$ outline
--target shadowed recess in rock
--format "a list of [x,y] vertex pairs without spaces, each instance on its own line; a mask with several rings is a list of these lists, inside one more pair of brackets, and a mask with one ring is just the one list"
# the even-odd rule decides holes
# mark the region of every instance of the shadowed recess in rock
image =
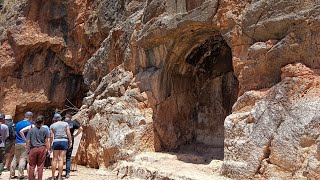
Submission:
[[[41,96],[34,97],[34,95],[30,95],[29,102],[25,103],[22,105],[16,105],[16,120],[22,119],[25,111],[33,111],[36,115],[41,113],[47,114],[46,117],[50,123],[55,110],[56,109],[65,110],[70,107],[75,109],[80,107],[82,104],[82,100],[85,95],[84,92],[86,91],[83,85],[83,79],[82,75],[76,74],[72,68],[68,66],[50,49],[40,49],[35,51],[29,52],[25,59],[24,63],[18,66],[14,78],[15,83],[17,88],[23,88],[27,89],[26,93],[31,93],[40,92]],[[22,83],[21,79],[26,79]]]
[[224,135],[224,119],[231,113],[231,109],[237,98],[238,90],[238,81],[233,72],[231,49],[220,35],[216,35],[210,37],[201,44],[188,52],[190,52],[186,57],[185,61],[174,66],[169,79],[171,89],[169,95],[164,102],[160,103],[157,108],[157,114],[155,120],[155,126],[160,138],[162,149],[171,151],[173,150],[183,153],[190,153],[205,156],[204,162],[192,162],[195,163],[209,163],[211,159],[223,159]]
[[203,74],[206,76],[210,76],[210,78],[213,78],[221,75],[228,72],[233,71],[232,64],[232,56],[230,47],[227,44],[221,36],[213,36],[208,39],[202,44],[194,49],[186,58],[186,62],[194,66],[194,70],[193,68],[194,73],[197,73],[197,76]]

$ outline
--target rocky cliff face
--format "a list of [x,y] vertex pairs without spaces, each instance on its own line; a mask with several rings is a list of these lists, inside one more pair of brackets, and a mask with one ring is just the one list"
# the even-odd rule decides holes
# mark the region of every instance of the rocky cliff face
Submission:
[[235,178],[247,178],[251,177],[266,178],[317,178],[319,165],[317,149],[319,123],[317,112],[318,99],[319,39],[319,3],[315,0],[270,0],[242,1],[232,0],[177,0],[128,0],[124,1],[102,0],[15,1],[5,1],[1,11],[0,84],[1,108],[3,112],[19,115],[26,110],[50,114],[54,108],[64,108],[68,101],[81,108],[76,117],[86,129],[78,157],[78,162],[93,167],[102,167],[109,166],[122,159],[128,159],[143,151],[196,151],[211,159],[224,159],[221,174]]

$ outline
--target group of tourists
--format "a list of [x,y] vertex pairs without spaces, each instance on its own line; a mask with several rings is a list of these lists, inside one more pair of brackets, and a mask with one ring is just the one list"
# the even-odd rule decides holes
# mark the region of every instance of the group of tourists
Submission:
[[[60,114],[54,114],[53,119],[53,124],[51,124],[50,128],[46,125],[44,125],[45,121],[45,117],[39,114],[34,121],[32,112],[26,112],[24,115],[24,119],[15,124],[12,122],[12,116],[8,115],[0,114],[0,178],[3,171],[6,170],[10,171],[10,179],[25,179],[24,172],[26,167],[28,174],[28,179],[31,180],[35,179],[42,180],[44,167],[46,160],[50,159],[50,154],[53,153],[52,164],[51,163],[52,171],[52,180],[56,179],[61,180],[62,176],[64,162],[66,162],[66,172],[65,177],[70,178],[71,162],[71,156],[73,148],[74,138],[82,132],[82,127],[77,122],[72,119],[72,113],[67,113],[64,120]],[[15,176],[15,171],[18,164],[18,176]],[[58,164],[58,176],[54,175]],[[76,129],[78,130],[76,134],[74,134]]]

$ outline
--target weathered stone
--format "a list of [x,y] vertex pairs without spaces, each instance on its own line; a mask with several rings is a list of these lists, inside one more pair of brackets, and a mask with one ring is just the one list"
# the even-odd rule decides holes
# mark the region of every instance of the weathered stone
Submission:
[[[86,61],[94,52],[104,37],[100,35],[99,39],[95,42],[90,38],[91,34],[85,31],[83,27],[86,21],[87,14],[91,14],[87,9],[85,1],[31,1],[5,1],[0,17],[1,21],[1,71],[0,75],[1,79],[0,85],[3,87],[0,91],[2,112],[17,115],[16,120],[20,119],[24,111],[31,110],[37,113],[45,113],[48,117],[53,113],[56,108],[65,109],[65,104],[72,106],[68,101],[80,107],[83,96],[81,72]],[[12,91],[9,93],[4,93],[8,91]]]
[[[319,176],[309,169],[308,161],[315,161],[316,151],[316,141],[319,136],[318,132],[320,131],[318,127],[319,119],[317,114],[320,100],[317,97],[319,89],[317,85],[320,80],[318,70],[313,70],[306,67],[301,64],[295,64],[289,65],[283,68],[283,80],[279,83],[268,90],[263,97],[258,99],[250,98],[242,98],[244,101],[237,102],[250,107],[247,107],[246,111],[240,112],[235,111],[234,113],[226,118],[225,125],[226,130],[225,141],[225,155],[223,169],[222,173],[232,177],[253,177],[258,171],[261,166],[263,159],[268,159],[270,166],[275,166],[283,172],[289,172],[296,177],[304,176],[305,173],[314,178]],[[268,171],[268,176],[277,176],[277,172]],[[253,122],[248,122],[247,118],[255,118]],[[256,100],[254,106],[250,105],[252,100]],[[268,169],[268,165],[263,165]],[[242,96],[246,97],[246,93]]]
[[[158,148],[156,144],[157,142],[153,132],[152,115],[153,111],[146,106],[143,107],[139,106],[139,102],[148,100],[148,97],[137,88],[131,89],[130,83],[132,83],[133,77],[132,73],[124,70],[122,66],[118,66],[111,73],[104,77],[97,89],[91,98],[92,103],[88,103],[86,108],[84,108],[75,116],[79,121],[88,127],[84,131],[85,138],[79,149],[78,162],[80,163],[84,163],[92,167],[106,167],[121,159],[126,159],[133,156],[138,152],[145,150],[153,151]],[[138,97],[143,97],[140,101]],[[87,118],[82,119],[83,115]],[[120,93],[118,90],[123,89]]]
[[[78,111],[76,118],[84,127],[84,134],[77,159],[78,163],[102,169],[119,161],[129,159],[143,151],[161,151],[190,152],[204,155],[197,161],[204,163],[213,159],[224,159],[222,173],[230,177],[243,178],[317,179],[319,175],[319,152],[317,144],[319,142],[318,113],[319,100],[318,95],[320,61],[319,60],[319,9],[318,2],[314,0],[289,1],[285,0],[258,0],[254,1],[232,0],[163,0],[127,0],[77,1],[65,0],[50,1],[38,0],[5,0],[0,15],[0,108],[2,112],[13,114],[19,119],[26,110],[44,113],[50,118],[55,109],[65,109],[67,105]],[[163,176],[156,168],[137,167],[133,164],[129,166],[125,165],[121,174],[128,174],[142,178],[188,178],[182,175]],[[193,161],[192,157],[183,160]],[[74,104],[79,110],[70,104]]]

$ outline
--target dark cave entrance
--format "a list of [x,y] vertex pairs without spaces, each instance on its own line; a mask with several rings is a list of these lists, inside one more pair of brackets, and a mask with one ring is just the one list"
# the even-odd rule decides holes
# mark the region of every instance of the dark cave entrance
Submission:
[[57,111],[63,115],[67,112],[71,112],[75,114],[82,105],[82,101],[86,94],[87,90],[84,85],[83,80],[83,76],[71,67],[65,64],[61,58],[55,52],[50,49],[44,49],[40,48],[26,54],[25,60],[17,69],[14,74],[15,78],[19,79],[22,82],[16,86],[23,86],[27,93],[34,92],[42,92],[39,96],[47,97],[47,101],[41,100],[42,101],[37,100],[34,96],[25,103],[16,106],[16,112],[14,116],[14,121],[17,122],[24,118],[24,113],[27,111],[33,111],[35,120],[37,115],[44,115],[45,119],[45,124],[50,125],[52,122],[52,118],[55,112]]
[[166,100],[157,106],[155,123],[155,127],[159,136],[162,150],[167,151],[173,151],[181,153],[191,153],[203,156],[207,162],[211,159],[223,159],[224,137],[224,120],[231,112],[232,106],[236,101],[238,93],[238,81],[234,73],[232,63],[232,53],[230,48],[221,35],[208,37],[203,43],[192,49],[183,62],[174,65],[169,72],[168,80],[169,84],[167,88],[168,94]]

